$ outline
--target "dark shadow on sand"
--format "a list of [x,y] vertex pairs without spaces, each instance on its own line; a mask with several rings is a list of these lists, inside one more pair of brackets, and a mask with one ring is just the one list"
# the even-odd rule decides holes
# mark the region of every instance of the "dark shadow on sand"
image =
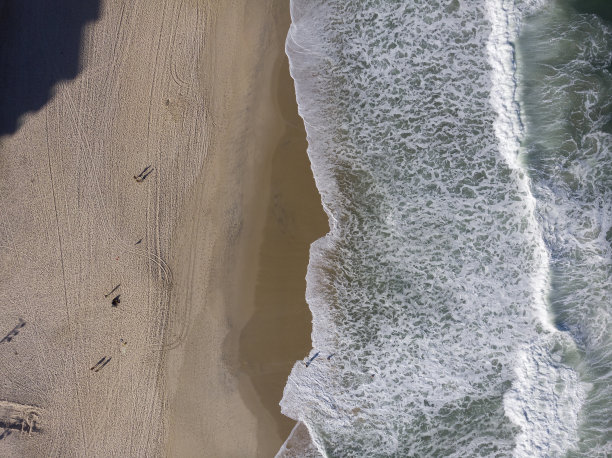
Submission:
[[79,72],[79,59],[83,27],[89,22],[98,19],[101,0],[64,0],[60,2],[45,0],[0,0],[0,136],[14,133],[18,130],[20,117],[27,112],[37,111],[45,105],[52,94],[53,87],[58,81],[75,78]]

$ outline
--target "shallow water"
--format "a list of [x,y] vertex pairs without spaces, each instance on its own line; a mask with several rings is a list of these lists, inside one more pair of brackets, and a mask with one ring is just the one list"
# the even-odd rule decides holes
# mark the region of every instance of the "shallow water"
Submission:
[[[313,351],[304,361],[321,352],[309,365],[296,362],[281,401],[283,413],[306,423],[318,448],[329,456],[557,456],[572,453],[604,452],[607,439],[595,431],[608,411],[604,369],[610,345],[606,327],[610,249],[602,235],[610,226],[608,168],[606,93],[602,81],[609,77],[608,33],[601,21],[585,33],[599,43],[589,52],[582,36],[571,36],[576,54],[559,38],[561,58],[547,42],[559,30],[547,24],[559,15],[573,32],[573,16],[580,17],[569,5],[488,0],[460,1],[291,0],[293,24],[286,42],[301,115],[305,120],[315,180],[330,220],[331,233],[311,246],[307,299],[313,314]],[[577,100],[575,92],[588,93],[569,86],[564,94],[538,72],[548,72],[544,59],[584,59],[583,52],[596,61],[601,104]],[[568,118],[582,149],[559,156],[564,144],[563,120]],[[582,117],[600,120],[576,129],[569,104],[583,110],[600,107]],[[573,208],[563,187],[583,190]],[[576,166],[586,162],[600,173],[576,172]],[[596,131],[594,140],[581,140]],[[598,279],[584,278],[587,271]]]

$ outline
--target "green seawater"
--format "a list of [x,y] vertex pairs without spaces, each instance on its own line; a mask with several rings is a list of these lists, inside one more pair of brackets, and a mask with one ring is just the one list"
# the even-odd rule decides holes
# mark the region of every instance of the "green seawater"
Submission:
[[580,13],[595,14],[607,21],[612,22],[612,3],[608,0],[577,0],[570,2],[570,6],[577,12]]
[[567,456],[609,456],[612,451],[612,388],[612,337],[610,331],[610,298],[612,294],[612,154],[612,22],[612,3],[602,1],[582,1],[578,2],[558,2],[525,20],[517,48],[518,80],[522,120],[526,128],[522,148],[522,158],[531,179],[544,239],[550,254],[550,307],[557,329],[569,334],[576,343],[577,351],[571,365],[579,373],[586,399],[581,409],[577,448]]

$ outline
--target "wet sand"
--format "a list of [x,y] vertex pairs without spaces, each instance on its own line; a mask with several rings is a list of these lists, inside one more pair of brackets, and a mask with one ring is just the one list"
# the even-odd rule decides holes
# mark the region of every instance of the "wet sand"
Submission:
[[[325,222],[305,156],[303,135],[286,71],[284,41],[289,22],[287,0],[234,0],[223,2],[165,0],[155,5],[90,0],[74,4],[53,29],[60,44],[67,20],[80,19],[69,31],[81,40],[68,48],[79,57],[63,72],[62,50],[50,49],[38,65],[56,79],[42,82],[38,99],[29,104],[15,131],[9,119],[0,138],[0,275],[2,336],[24,320],[18,335],[0,344],[0,401],[9,403],[11,412],[35,410],[37,426],[28,434],[9,434],[0,440],[0,456],[70,455],[97,456],[270,456],[276,452],[293,424],[282,416],[277,404],[293,361],[306,355],[310,348],[310,317],[303,300],[308,243],[325,231]],[[28,53],[28,37],[41,37],[40,47],[51,46],[38,29],[56,19],[35,11],[36,21],[29,22],[28,10],[14,14],[0,18],[11,25],[0,59],[4,69],[12,57]],[[14,81],[15,99],[36,80]],[[154,171],[141,183],[133,179],[148,165]],[[95,363],[109,360],[102,369]]]
[[281,114],[284,121],[284,133],[272,157],[268,201],[263,240],[259,254],[255,292],[255,311],[240,335],[240,349],[241,367],[249,376],[264,406],[276,420],[279,434],[284,441],[295,425],[294,421],[280,414],[279,406],[286,380],[295,361],[307,356],[311,348],[311,323],[312,317],[305,300],[306,276],[310,244],[328,231],[327,218],[321,207],[320,196],[315,186],[306,151],[307,145],[303,122],[297,112],[293,82],[289,74],[287,58],[283,56],[278,72],[277,81],[276,108]]

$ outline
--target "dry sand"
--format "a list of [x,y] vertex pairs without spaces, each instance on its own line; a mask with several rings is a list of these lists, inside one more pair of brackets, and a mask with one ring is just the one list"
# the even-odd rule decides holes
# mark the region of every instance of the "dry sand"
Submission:
[[[40,74],[56,74],[51,95],[43,103],[31,102],[18,130],[0,137],[0,337],[26,322],[0,344],[0,400],[13,419],[35,409],[33,432],[0,437],[0,456],[269,456],[278,450],[292,424],[281,416],[277,404],[292,362],[309,352],[309,316],[303,300],[307,245],[326,228],[304,154],[304,142],[286,72],[282,49],[289,20],[287,0],[226,0],[222,2],[187,0],[101,2],[97,12],[89,0],[70,4],[70,14],[82,22],[78,69],[73,74],[57,67],[65,54],[54,51],[42,56]],[[38,26],[54,20],[33,9],[37,22],[5,10],[0,19],[15,35],[5,40],[0,56],[3,69],[18,51],[28,55],[28,44],[18,35],[45,37]],[[140,184],[132,178],[150,165],[153,172]],[[119,293],[121,302],[114,308],[110,301]],[[22,83],[13,82],[17,95]]]

